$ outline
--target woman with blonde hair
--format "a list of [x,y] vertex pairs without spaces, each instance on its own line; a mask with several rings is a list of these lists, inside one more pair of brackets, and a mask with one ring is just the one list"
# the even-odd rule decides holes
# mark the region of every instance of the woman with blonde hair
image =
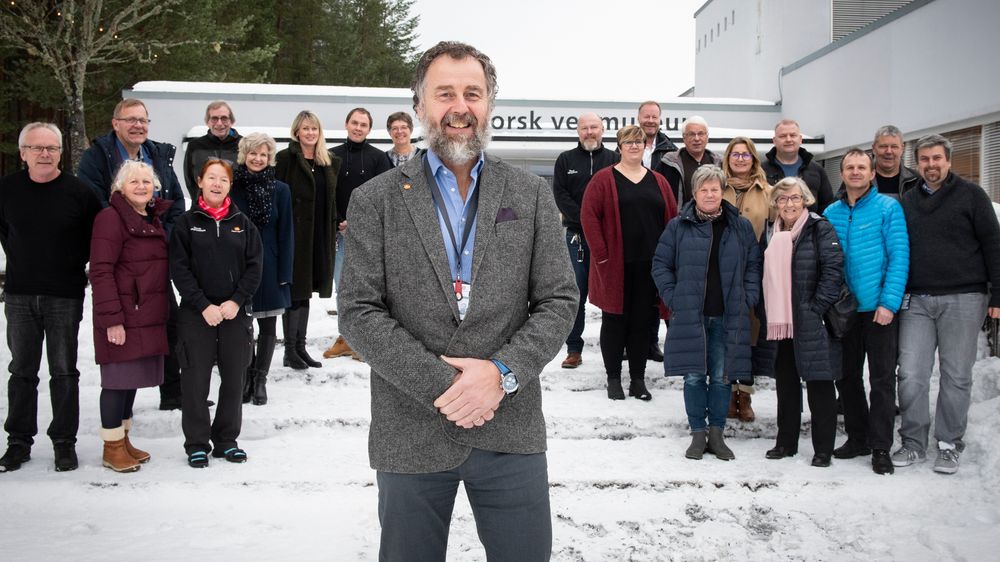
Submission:
[[[753,228],[756,239],[759,240],[762,232],[773,215],[773,209],[770,203],[770,195],[771,191],[756,148],[752,140],[746,137],[737,136],[733,138],[728,145],[723,158],[723,168],[726,178],[723,198],[734,205],[738,209],[741,216],[749,220]],[[755,417],[751,404],[752,385],[739,383],[734,385],[727,417],[747,422],[754,421]],[[750,311],[750,333],[752,345],[756,345],[760,324],[753,310]]]
[[101,369],[100,409],[103,441],[103,465],[117,472],[133,472],[150,459],[150,454],[132,446],[128,435],[132,425],[133,405],[138,388],[155,387],[162,383],[165,357],[169,352],[166,327],[169,314],[168,246],[162,218],[174,202],[153,197],[160,190],[160,181],[149,164],[126,159],[112,183],[108,207],[98,214],[94,222],[91,244],[89,273],[93,294],[93,313],[95,358]]
[[276,179],[274,166],[276,155],[276,143],[268,134],[254,132],[240,139],[231,193],[232,200],[251,220],[259,231],[264,249],[262,279],[253,297],[253,316],[257,321],[259,330],[255,352],[244,383],[242,403],[267,404],[266,383],[276,343],[276,320],[291,304],[292,261],[294,252],[294,238],[290,191],[288,185]]
[[276,179],[288,184],[291,194],[295,244],[292,270],[291,305],[282,316],[284,336],[284,365],[299,370],[322,365],[306,352],[306,338],[310,298],[315,291],[324,299],[332,296],[337,224],[336,201],[337,179],[341,161],[327,149],[320,120],[315,113],[303,109],[294,119],[291,128],[292,142],[276,156]]

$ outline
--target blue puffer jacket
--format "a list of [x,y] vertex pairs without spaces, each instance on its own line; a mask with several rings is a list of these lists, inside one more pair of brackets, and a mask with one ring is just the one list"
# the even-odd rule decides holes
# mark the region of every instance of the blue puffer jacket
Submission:
[[827,208],[824,214],[836,230],[845,258],[845,280],[858,301],[860,312],[870,312],[881,306],[895,314],[900,308],[907,281],[909,269],[909,239],[903,209],[897,200],[871,189],[851,207],[848,203],[846,191],[842,189],[841,198]]
[[[709,259],[713,235],[711,223],[698,221],[693,201],[689,201],[669,224],[660,238],[652,263],[652,275],[663,304],[671,309],[673,314],[666,339],[664,367],[666,375],[684,375],[690,373],[706,373],[706,346],[703,313]],[[751,223],[740,215],[736,207],[723,200],[723,207],[727,223],[719,247],[719,263],[724,297],[726,341],[725,376],[727,382],[752,380],[749,311],[757,304],[761,292],[762,256]]]

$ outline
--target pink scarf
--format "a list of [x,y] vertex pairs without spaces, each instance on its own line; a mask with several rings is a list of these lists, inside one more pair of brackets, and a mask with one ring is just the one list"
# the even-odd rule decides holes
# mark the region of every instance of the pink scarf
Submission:
[[783,222],[780,215],[775,222],[774,229],[764,256],[764,269],[763,284],[765,308],[767,320],[767,340],[793,339],[792,267],[792,256],[794,244],[808,219],[809,212],[805,208],[790,231],[783,231]]

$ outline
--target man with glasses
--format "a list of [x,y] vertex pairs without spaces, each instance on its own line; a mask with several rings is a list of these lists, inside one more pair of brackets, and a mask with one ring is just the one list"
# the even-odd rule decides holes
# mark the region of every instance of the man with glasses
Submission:
[[580,292],[580,301],[574,325],[566,341],[567,356],[561,364],[561,368],[574,369],[582,363],[583,340],[582,335],[585,325],[585,309],[589,286],[588,281],[590,262],[590,254],[580,221],[580,211],[585,191],[591,179],[596,172],[619,161],[619,154],[606,148],[603,143],[604,126],[600,117],[594,113],[583,113],[577,120],[578,147],[560,154],[555,162],[553,180],[553,193],[562,218],[571,264],[574,270],[577,286]]
[[237,158],[239,141],[242,137],[233,127],[235,119],[232,109],[227,102],[220,100],[212,101],[207,107],[205,114],[205,123],[208,127],[208,131],[204,136],[191,140],[188,144],[185,152],[184,167],[184,177],[187,191],[192,202],[197,200],[198,193],[197,176],[203,164],[210,158],[226,160],[235,166]]
[[761,163],[769,184],[773,185],[785,177],[801,177],[815,196],[816,202],[809,207],[810,211],[820,213],[833,201],[833,193],[829,179],[823,167],[813,160],[813,155],[802,147],[802,137],[798,123],[790,119],[783,119],[775,127],[772,149],[766,153],[765,158]]
[[[896,316],[902,304],[909,268],[909,241],[903,209],[897,200],[878,192],[873,184],[875,172],[871,157],[856,147],[846,153],[841,163],[843,185],[840,198],[826,209],[825,214],[836,230],[845,257],[844,266],[845,281],[859,303],[856,321],[842,339],[842,377],[836,384],[844,405],[844,418],[847,441],[833,452],[834,457],[842,460],[871,454],[872,470],[878,474],[892,474],[894,470],[889,451],[893,441],[898,323]],[[870,407],[865,395],[863,368],[866,356],[869,362]]]
[[[103,206],[108,206],[112,181],[124,160],[142,161],[152,166],[161,183],[161,190],[154,195],[162,199],[174,201],[172,207],[161,217],[168,236],[172,230],[175,218],[185,211],[184,197],[173,166],[176,148],[172,145],[147,139],[150,121],[146,107],[142,101],[134,98],[127,98],[118,103],[113,111],[112,131],[104,136],[96,138],[82,156],[78,168],[78,175],[97,195]],[[180,370],[174,352],[177,340],[176,325],[176,314],[177,306],[173,291],[168,291],[171,308],[167,328],[169,346],[171,350],[165,361],[164,381],[160,388],[161,399],[160,410],[180,409],[181,405]]]
[[691,197],[691,179],[696,169],[703,165],[710,164],[722,167],[722,159],[720,155],[707,149],[709,140],[708,123],[700,116],[692,116],[685,121],[682,130],[684,146],[678,150],[664,154],[658,162],[654,162],[653,169],[665,176],[674,191],[677,200],[678,208]]
[[50,377],[49,383],[52,417],[47,433],[53,443],[55,471],[74,470],[78,464],[75,448],[79,419],[79,372],[76,367],[79,325],[82,315],[92,224],[102,206],[90,189],[75,177],[58,168],[62,149],[62,134],[54,124],[35,122],[24,127],[19,136],[20,157],[28,167],[0,180],[0,242],[6,255],[6,275],[4,283],[4,303],[10,356],[8,390],[8,413],[4,428],[8,435],[8,447],[0,462],[0,472],[14,471],[29,460],[37,425],[38,378],[43,342],[46,346]]

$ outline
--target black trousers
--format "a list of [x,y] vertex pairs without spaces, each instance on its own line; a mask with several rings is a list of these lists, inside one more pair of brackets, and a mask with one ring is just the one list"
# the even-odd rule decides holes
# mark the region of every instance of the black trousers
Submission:
[[168,345],[170,352],[165,358],[164,365],[164,376],[163,383],[159,386],[161,400],[173,400],[181,398],[181,390],[180,369],[176,355],[178,339],[177,321],[178,315],[178,305],[172,287],[168,286],[169,315],[166,327],[167,331]]
[[[898,339],[898,319],[894,318],[888,326],[873,323],[874,311],[859,313],[858,323],[842,338],[843,354],[843,376],[836,386],[843,400],[845,429],[849,440],[876,449],[888,450],[892,447],[895,411],[895,389]],[[863,376],[863,368],[866,354],[869,368],[870,403],[866,400]]]
[[[777,404],[777,418],[778,432],[776,444],[792,450],[797,450],[801,424],[802,396],[800,377],[796,365],[792,339],[779,340],[775,369]],[[811,417],[811,430],[814,453],[832,454],[834,447],[836,431],[836,399],[834,381],[806,381],[806,386]]]
[[[214,328],[208,325],[200,313],[182,306],[178,313],[178,326],[180,334],[177,356],[181,371],[182,401],[182,427],[185,438],[184,446],[187,453],[211,450],[210,441],[217,448],[226,449],[237,446],[237,439],[241,431],[242,413],[242,389],[245,372],[251,361],[253,338],[252,318],[240,311],[234,319],[224,321]],[[207,403],[213,366],[217,362],[221,380],[215,417],[212,420]]]
[[651,276],[651,261],[624,263],[624,301],[622,314],[603,313],[600,337],[600,344],[606,372],[609,377],[621,378],[623,352],[627,348],[628,354],[630,378],[643,379],[649,350],[649,330],[650,320],[655,317],[656,289]]

